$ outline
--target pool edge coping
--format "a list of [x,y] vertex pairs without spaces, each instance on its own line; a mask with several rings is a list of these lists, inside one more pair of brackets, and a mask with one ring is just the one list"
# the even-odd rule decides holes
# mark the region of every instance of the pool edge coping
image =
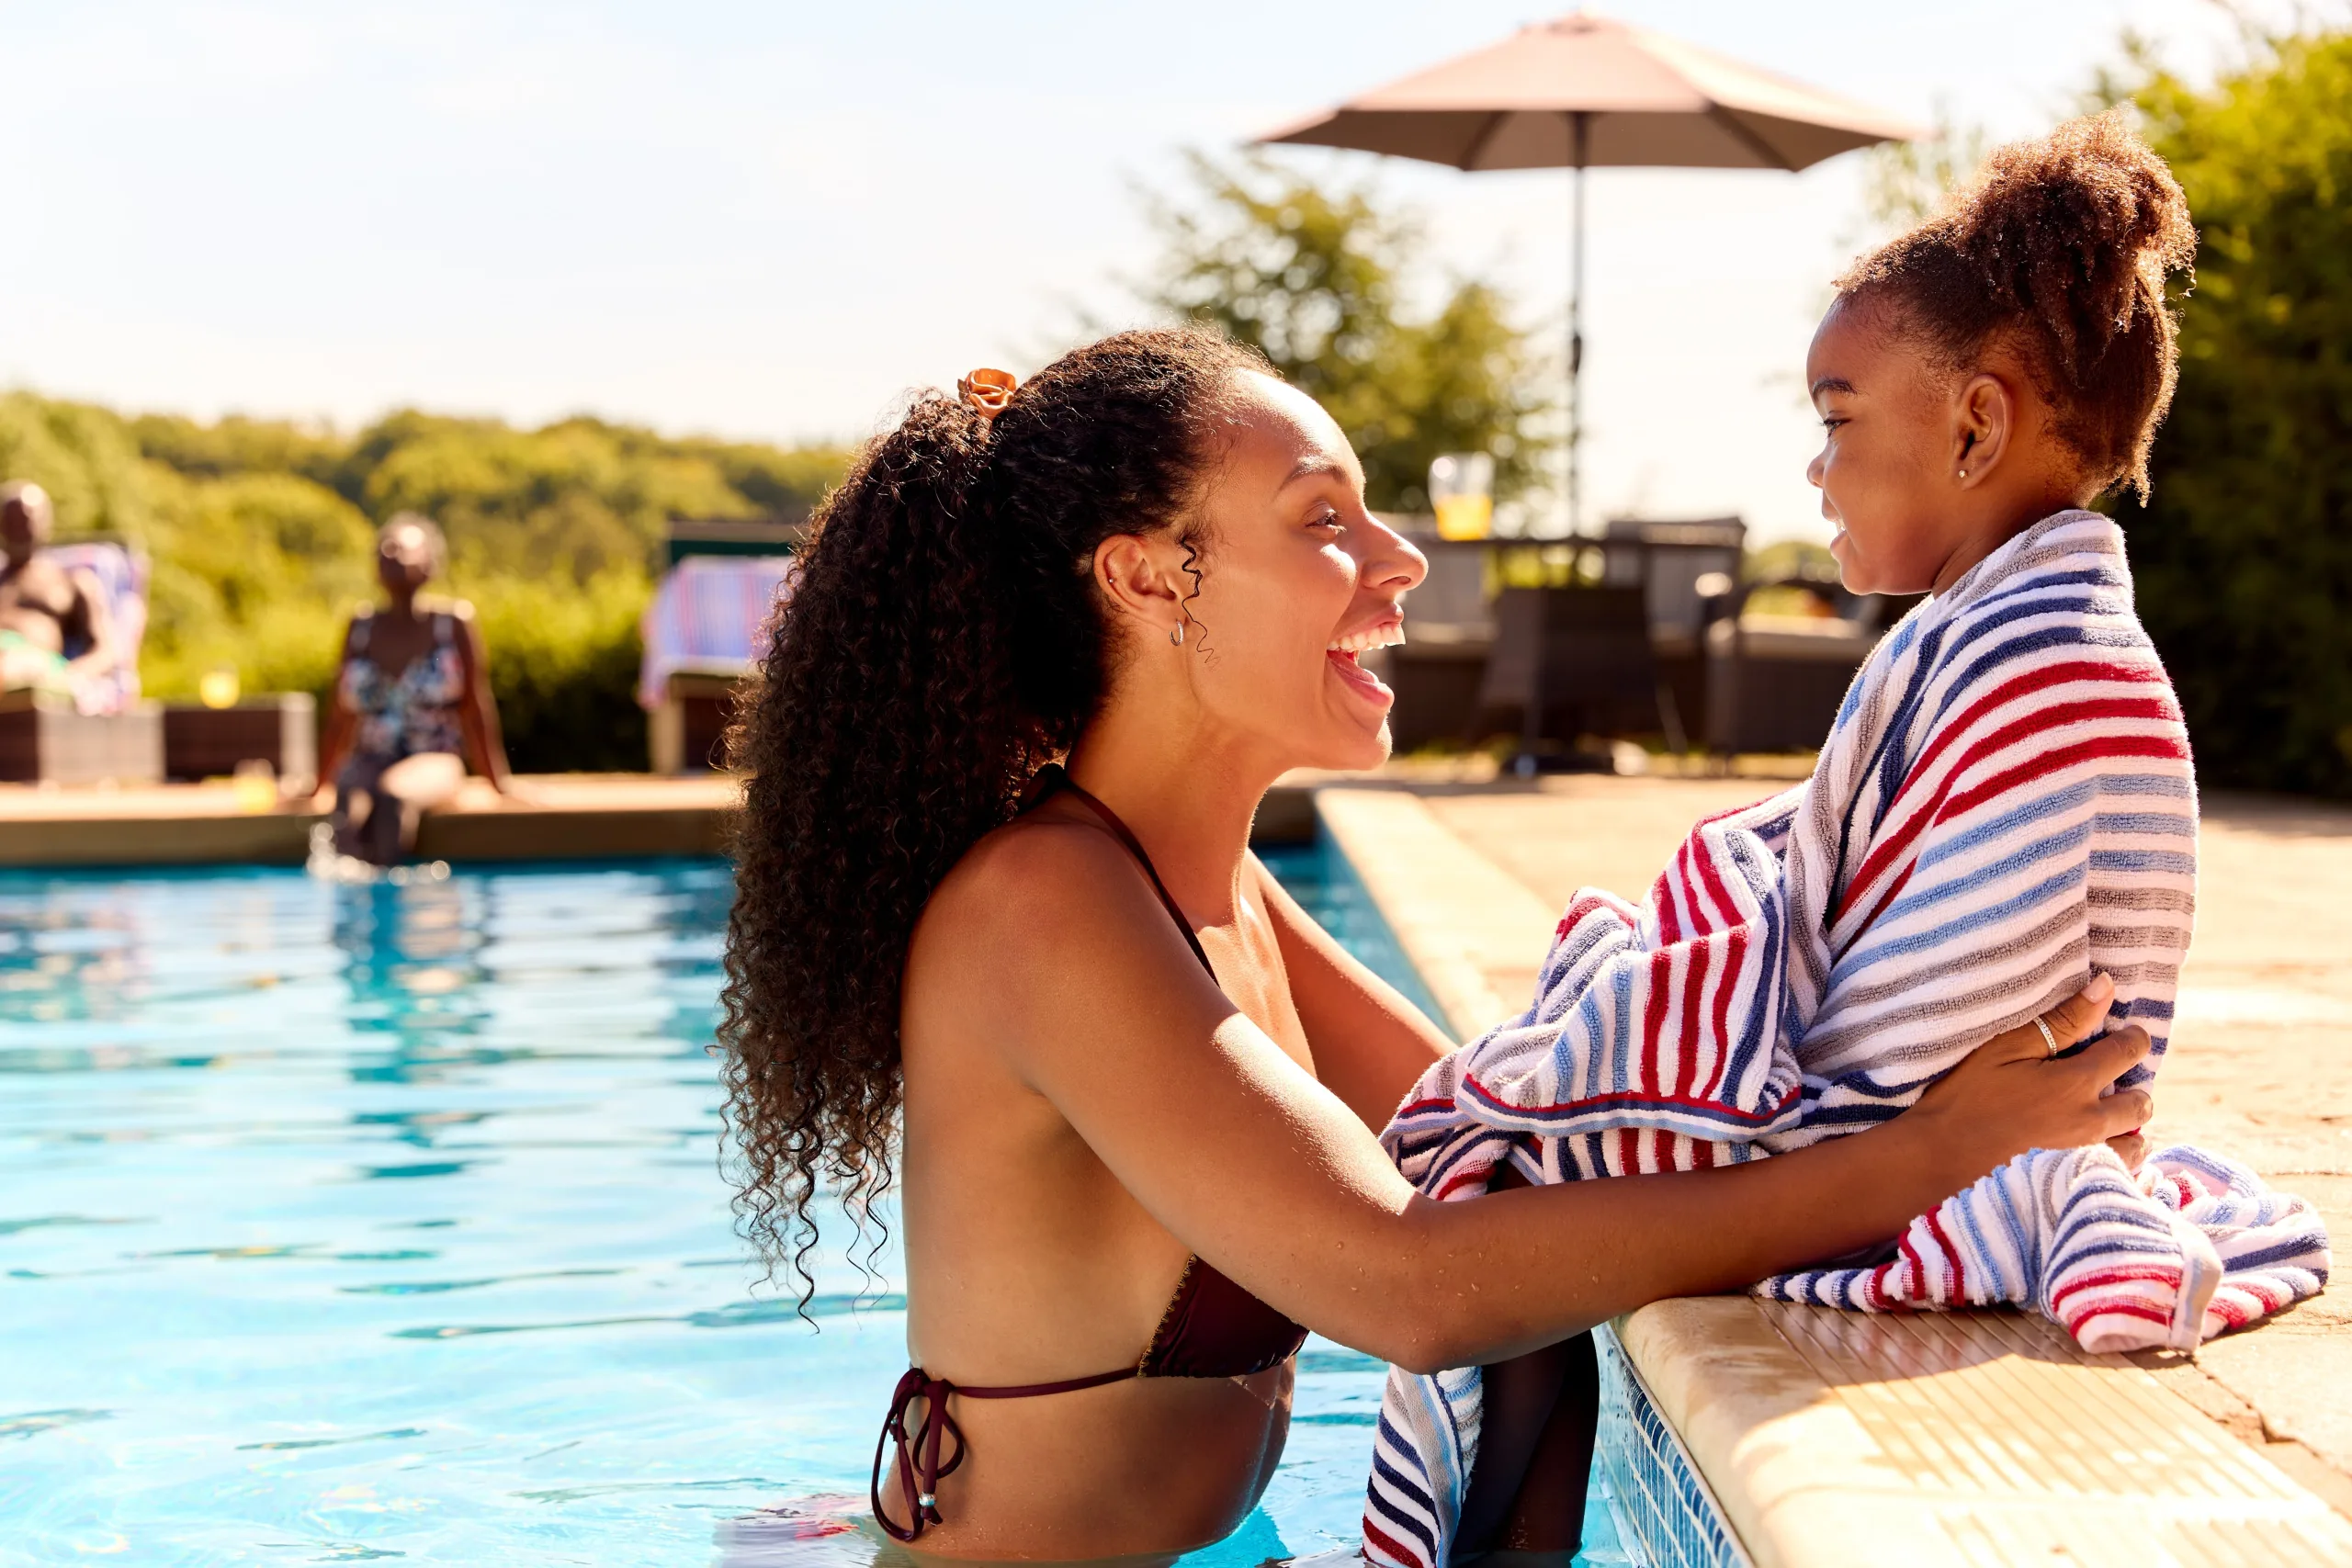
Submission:
[[[1611,1325],[1664,1416],[1720,1503],[1728,1524],[1759,1568],[1811,1568],[1873,1559],[1931,1565],[1979,1562],[1941,1524],[2030,1526],[2064,1510],[2100,1516],[2156,1499],[2073,1496],[2056,1504],[1996,1489],[1930,1492],[1912,1483],[1845,1399],[1750,1296],[1668,1299],[1622,1316]],[[1530,889],[1462,840],[1411,791],[1371,783],[1328,784],[1314,791],[1316,818],[1355,873],[1460,1040],[1470,1040],[1521,1010],[1498,990],[1496,977],[1525,971],[1540,954],[1528,950],[1555,924],[1555,912]],[[2189,1444],[2211,1443],[2279,1502],[2260,1522],[2310,1525],[2338,1561],[2352,1565],[2352,1521],[2146,1371],[2110,1358],[2075,1371],[2131,1382],[2130,1396]],[[2199,1524],[2223,1516],[2254,1523],[2258,1516],[2216,1505]],[[2070,1415],[2061,1403],[2047,1436],[2067,1438]],[[2112,1438],[2087,1432],[2091,1444],[2112,1450]],[[1915,1380],[1934,1385],[1941,1372]]]

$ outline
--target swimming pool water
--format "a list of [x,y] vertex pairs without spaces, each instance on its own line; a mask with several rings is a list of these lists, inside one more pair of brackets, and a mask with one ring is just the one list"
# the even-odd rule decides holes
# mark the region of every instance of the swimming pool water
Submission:
[[[0,875],[0,1562],[586,1563],[783,1562],[796,1532],[772,1510],[830,1495],[863,1502],[877,1420],[905,1357],[893,1254],[871,1286],[835,1252],[822,1258],[815,1334],[773,1292],[755,1292],[716,1168],[712,1029],[729,874],[718,862],[461,872],[445,882],[351,888],[278,871]],[[1195,1557],[1215,1568],[1354,1546],[1381,1368],[1320,1339],[1303,1355],[1290,1448],[1262,1508],[1234,1540]],[[1409,982],[1368,903],[1320,850],[1272,856],[1305,901],[1378,966]]]

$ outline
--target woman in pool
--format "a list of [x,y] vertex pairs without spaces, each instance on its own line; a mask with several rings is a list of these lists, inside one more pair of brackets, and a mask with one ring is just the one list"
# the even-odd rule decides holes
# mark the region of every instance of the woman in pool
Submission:
[[[901,1147],[910,1371],[894,1398],[877,1456],[876,1507],[886,1529],[950,1558],[1073,1558],[1189,1551],[1229,1533],[1268,1484],[1286,1433],[1294,1354],[1305,1327],[1412,1369],[1502,1362],[1548,1347],[1654,1298],[1721,1290],[1875,1243],[2017,1152],[2124,1135],[2149,1114],[2142,1090],[2098,1096],[2147,1046],[2132,1030],[2056,1062],[2031,1026],[1992,1041],[1908,1112],[1876,1129],[1753,1166],[1427,1201],[1403,1181],[1374,1135],[1448,1040],[1314,925],[1248,852],[1250,819],[1267,786],[1291,767],[1372,768],[1385,757],[1388,695],[1356,655],[1401,637],[1402,602],[1425,562],[1364,508],[1358,461],[1329,416],[1242,349],[1197,331],[1126,333],[1069,354],[1026,384],[977,371],[953,398],[927,396],[869,447],[823,509],[736,747],[751,774],[721,1026],[742,1217],[771,1263],[797,1267],[813,1239],[812,1194],[836,1185],[856,1204],[888,1189]],[[1510,1476],[1480,1545],[1574,1546],[1563,1500]],[[2086,1037],[2102,1010],[2097,988],[2051,1015],[2064,1041]]]
[[354,615],[347,628],[335,690],[321,745],[321,790],[333,792],[332,820],[338,852],[382,865],[393,864],[413,852],[422,812],[456,795],[469,761],[504,796],[514,793],[487,672],[487,655],[469,604],[461,600],[425,603],[421,592],[443,565],[446,547],[439,526],[422,515],[404,512],[389,520],[378,534],[377,568],[388,604]]

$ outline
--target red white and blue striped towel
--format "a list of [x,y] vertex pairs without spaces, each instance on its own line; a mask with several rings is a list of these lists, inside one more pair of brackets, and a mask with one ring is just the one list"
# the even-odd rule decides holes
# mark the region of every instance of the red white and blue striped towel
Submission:
[[[1425,1193],[1453,1200],[1479,1195],[1502,1160],[1543,1182],[1746,1162],[1893,1117],[1976,1045],[2062,1001],[2098,971],[2117,983],[2109,1024],[2140,1023],[2164,1051],[2195,899],[2196,798],[2188,739],[2168,679],[2133,613],[2120,532],[2099,514],[2070,511],[2039,522],[1903,620],[1858,673],[1810,780],[1784,795],[1701,823],[1637,909],[1606,892],[1580,891],[1561,920],[1530,1010],[1430,1068],[1383,1135],[1399,1167]],[[1883,1258],[1767,1280],[1758,1294],[1868,1311],[2015,1303],[2046,1312],[2093,1350],[2188,1347],[2318,1291],[2329,1270],[2324,1227],[2302,1200],[2270,1192],[2241,1166],[2190,1148],[2165,1149],[2135,1176],[2103,1147],[2029,1153],[1917,1220]],[[1426,1377],[1391,1370],[1364,1519],[1367,1556],[1397,1568],[1442,1568],[1476,1449],[1480,1378],[1475,1367]]]

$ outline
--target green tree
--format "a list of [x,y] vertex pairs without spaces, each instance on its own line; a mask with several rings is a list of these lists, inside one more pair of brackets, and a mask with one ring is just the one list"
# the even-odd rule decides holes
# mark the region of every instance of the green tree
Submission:
[[1982,127],[1956,123],[1947,107],[1939,104],[1932,135],[1918,140],[1879,142],[1865,152],[1864,211],[1871,227],[1887,235],[1905,231],[1934,215],[1952,193],[1970,181],[1988,150]]
[[154,477],[141,461],[138,444],[119,416],[95,405],[48,400],[28,392],[0,393],[0,479],[40,482],[51,495],[62,536],[109,532],[142,544],[153,523]]
[[288,422],[264,421],[233,414],[209,425],[180,416],[148,414],[128,420],[129,431],[141,454],[183,475],[216,478],[252,473],[293,474],[331,489],[338,485],[352,443],[331,429],[310,428]]
[[156,520],[143,543],[151,558],[150,625],[141,656],[142,681],[152,694],[184,696],[209,669],[232,669],[249,690],[324,692],[334,676],[344,619],[372,590],[372,527],[349,501],[313,480],[285,472],[250,471],[195,480],[166,469],[149,477],[159,499]]
[[511,576],[481,580],[467,586],[492,657],[492,682],[512,762],[519,772],[639,771],[647,765],[646,716],[635,699],[641,651],[639,626],[654,585],[643,573],[608,570],[583,581]]
[[1426,512],[1428,466],[1443,452],[1486,451],[1496,458],[1498,497],[1521,496],[1542,483],[1547,421],[1556,416],[1552,369],[1496,288],[1476,280],[1453,279],[1434,311],[1418,316],[1405,303],[1426,245],[1417,220],[1382,212],[1366,186],[1330,192],[1259,155],[1225,165],[1195,153],[1191,160],[1192,191],[1152,207],[1166,251],[1146,298],[1179,317],[1207,322],[1260,349],[1290,380],[1329,410],[1364,463],[1368,501],[1377,510]]
[[640,618],[654,587],[663,525],[670,517],[804,516],[846,468],[846,450],[663,437],[650,430],[579,417],[533,430],[402,410],[352,435],[300,424],[232,416],[209,424],[169,414],[123,417],[102,407],[13,393],[0,396],[0,478],[36,479],[55,496],[62,537],[110,534],[147,552],[152,567],[141,679],[151,695],[187,697],[209,670],[235,669],[245,690],[329,693],[346,616],[374,595],[374,525],[403,508],[435,516],[452,541],[448,590],[475,602],[491,651],[492,681],[516,766],[528,770],[635,768],[644,761],[644,717],[634,703]]
[[434,517],[445,528],[459,571],[565,577],[579,582],[613,570],[650,570],[655,565],[664,523],[673,516],[754,517],[768,510],[733,489],[710,456],[685,451],[646,432],[578,417],[534,431],[517,431],[493,421],[447,419],[406,410],[362,432],[344,472],[354,499],[377,518],[411,509]]
[[2178,685],[2203,776],[2213,783],[2352,795],[2352,33],[2338,31],[2257,42],[2246,62],[2203,87],[2154,69],[2132,90],[2154,145],[2172,163],[2200,229],[2195,288],[2182,300],[2180,378],[2175,406],[2154,448],[2151,502],[2117,508],[2131,540],[2140,610]]

